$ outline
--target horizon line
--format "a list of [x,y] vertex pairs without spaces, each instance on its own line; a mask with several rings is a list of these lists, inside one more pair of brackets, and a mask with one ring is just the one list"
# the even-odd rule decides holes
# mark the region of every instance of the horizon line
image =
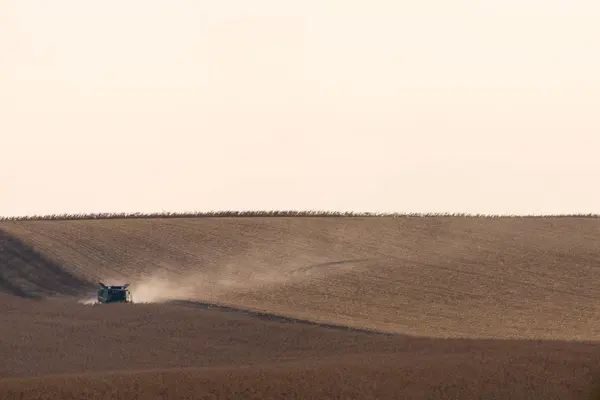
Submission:
[[420,218],[429,217],[452,217],[477,218],[599,218],[600,214],[592,213],[539,214],[498,214],[450,212],[386,212],[352,211],[302,210],[287,210],[227,210],[193,211],[171,212],[167,211],[153,212],[108,212],[86,213],[72,213],[38,214],[15,216],[0,216],[0,221],[39,221],[48,220],[52,221],[83,220],[116,219],[147,219],[170,218],[214,218],[237,217],[335,217],[339,218],[348,217],[374,217],[378,218],[387,217],[399,218],[416,217]]

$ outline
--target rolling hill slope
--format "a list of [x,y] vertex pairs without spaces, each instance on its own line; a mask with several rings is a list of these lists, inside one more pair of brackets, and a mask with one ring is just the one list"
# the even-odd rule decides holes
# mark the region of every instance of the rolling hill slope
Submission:
[[[600,399],[600,332],[595,322],[600,308],[598,268],[600,218],[481,218],[438,216],[385,217],[255,216],[249,217],[151,218],[0,221],[0,398],[39,399],[254,398],[374,398]],[[98,280],[107,283],[131,282],[135,301],[149,304],[90,306]],[[389,332],[381,335],[347,328],[348,326]],[[208,307],[207,302],[231,307]]]
[[416,217],[328,217],[144,218],[83,220],[3,221],[0,225],[5,243],[9,240],[31,250],[26,257],[13,250],[0,281],[0,291],[23,296],[39,295],[50,296],[54,288],[82,299],[93,294],[94,283],[99,280],[106,283],[130,281],[136,301],[159,301],[173,299],[208,301],[317,321],[399,333],[438,337],[534,338],[538,339],[597,340],[600,336],[597,319],[600,312],[600,220],[596,218],[486,218],[442,216]]

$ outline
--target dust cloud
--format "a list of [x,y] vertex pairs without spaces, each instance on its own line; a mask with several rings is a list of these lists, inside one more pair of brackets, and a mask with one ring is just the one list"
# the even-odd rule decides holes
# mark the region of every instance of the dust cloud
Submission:
[[[216,302],[228,299],[229,295],[258,290],[263,290],[291,283],[299,278],[292,270],[283,271],[274,268],[266,263],[254,262],[249,264],[225,263],[211,270],[176,272],[166,266],[161,266],[151,273],[135,276],[106,277],[100,281],[108,285],[122,285],[130,282],[129,290],[133,299],[133,303],[162,303],[175,300],[188,300],[195,301]],[[92,295],[77,302],[88,305],[97,303],[96,296]]]
[[78,300],[78,303],[86,305],[92,305],[97,303],[97,301],[96,297],[89,297],[91,298],[82,299]]
[[151,276],[133,284],[129,289],[135,303],[160,303],[171,300],[188,300],[193,299],[195,294],[199,288],[197,283],[193,280],[187,279],[181,279],[175,280],[158,276]]
[[[123,279],[119,280],[111,279],[100,280],[108,285],[121,285],[125,283],[132,283],[128,288],[132,296],[134,303],[161,303],[172,300],[189,300],[194,298],[194,294],[198,291],[199,286],[196,281],[188,279],[175,279],[159,275],[154,276],[149,276],[136,279]],[[81,304],[88,305],[92,305],[97,303],[97,296],[91,296],[77,301]]]

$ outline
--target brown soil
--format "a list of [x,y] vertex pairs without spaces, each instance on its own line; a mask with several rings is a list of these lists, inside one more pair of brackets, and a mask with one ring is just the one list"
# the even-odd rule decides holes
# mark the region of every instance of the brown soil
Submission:
[[[600,219],[590,218],[343,217],[238,218],[173,218],[52,221],[5,221],[0,223],[0,398],[109,398],[187,398],[523,398],[590,398],[600,371],[600,330],[595,320],[600,307],[599,241]],[[107,283],[131,282],[134,299],[148,304],[91,306],[79,302],[93,298],[97,280]],[[230,307],[206,307],[206,302]]]

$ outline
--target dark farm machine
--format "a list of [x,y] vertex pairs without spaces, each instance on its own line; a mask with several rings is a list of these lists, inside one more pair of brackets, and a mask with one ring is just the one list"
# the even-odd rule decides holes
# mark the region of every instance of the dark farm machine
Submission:
[[100,288],[97,289],[97,302],[101,304],[116,303],[133,303],[133,298],[128,288],[130,284],[129,283],[122,285],[106,285],[99,281]]

